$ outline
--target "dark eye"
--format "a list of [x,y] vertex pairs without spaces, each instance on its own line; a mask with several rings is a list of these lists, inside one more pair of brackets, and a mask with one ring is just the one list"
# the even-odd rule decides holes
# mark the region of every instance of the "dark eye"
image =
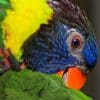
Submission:
[[68,35],[66,41],[70,51],[71,49],[73,53],[74,52],[77,52],[82,51],[82,50],[84,46],[84,38],[81,33],[77,32],[75,29],[71,29],[68,31]]
[[71,41],[71,45],[72,49],[80,48],[82,45],[82,41],[80,37],[78,36],[74,36]]

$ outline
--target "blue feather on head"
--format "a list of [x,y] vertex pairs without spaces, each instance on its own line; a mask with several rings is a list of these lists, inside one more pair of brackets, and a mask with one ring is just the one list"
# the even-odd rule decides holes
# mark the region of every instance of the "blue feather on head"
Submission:
[[[65,78],[68,78],[68,72],[70,68],[78,68],[83,73],[79,75],[81,76],[82,75],[83,80],[81,81],[83,81],[80,86],[70,85],[72,86],[67,85],[70,87],[75,87],[79,89],[82,87],[85,81],[85,78],[84,79],[83,76],[85,77],[86,74],[87,77],[87,73],[92,70],[95,65],[97,61],[98,55],[98,49],[95,35],[90,23],[85,13],[82,11],[80,9],[77,5],[73,3],[69,0],[48,0],[48,4],[53,8],[54,12],[52,19],[53,20],[50,20],[48,25],[43,24],[37,32],[29,38],[25,42],[22,48],[23,48],[24,51],[23,56],[24,61],[28,67],[34,70],[49,74],[56,73],[60,71],[63,71],[62,77],[63,77],[65,81]],[[71,79],[72,80],[73,80],[72,76]],[[79,83],[79,80],[75,80],[78,81]]]

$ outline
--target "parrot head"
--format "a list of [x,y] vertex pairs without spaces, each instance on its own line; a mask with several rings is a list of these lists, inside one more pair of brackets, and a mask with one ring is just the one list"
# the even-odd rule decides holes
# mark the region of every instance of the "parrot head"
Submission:
[[71,1],[69,0],[48,0],[48,2],[49,6],[53,9],[52,20],[49,20],[49,24],[42,24],[37,32],[29,37],[25,42],[22,48],[23,50],[23,56],[24,61],[28,67],[34,70],[49,74],[56,73],[61,77],[62,77],[66,86],[70,88],[81,89],[83,86],[86,80],[88,73],[92,70],[95,65],[97,61],[98,55],[98,49],[96,41],[96,36],[95,38],[94,32],[90,23],[87,17],[83,11],[81,11],[79,7]]

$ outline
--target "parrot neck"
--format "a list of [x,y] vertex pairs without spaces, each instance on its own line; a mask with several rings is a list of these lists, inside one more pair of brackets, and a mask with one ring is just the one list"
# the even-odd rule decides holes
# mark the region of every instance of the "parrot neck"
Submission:
[[5,47],[10,49],[13,55],[18,59],[21,57],[22,53],[22,52],[21,48],[24,43],[29,37],[30,36],[38,30],[41,24],[48,24],[48,20],[50,20],[52,15],[52,11],[53,12],[50,6],[48,5],[46,0],[27,0],[29,1],[25,0],[10,0],[10,1],[12,8],[13,9],[7,10],[7,15],[5,19],[4,18],[3,26],[2,24],[4,34],[3,34],[5,37],[5,42],[4,40]]

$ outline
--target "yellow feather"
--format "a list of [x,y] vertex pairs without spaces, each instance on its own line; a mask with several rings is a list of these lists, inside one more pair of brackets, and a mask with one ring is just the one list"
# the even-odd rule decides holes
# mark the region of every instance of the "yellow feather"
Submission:
[[5,47],[10,49],[14,56],[18,59],[19,59],[22,53],[22,52],[21,48],[26,39],[31,35],[38,30],[41,24],[47,24],[49,19],[51,19],[52,13],[53,12],[51,8],[48,5],[46,0],[10,0],[12,8],[11,10],[7,10],[7,15],[4,21],[2,26],[3,28],[5,39]]

